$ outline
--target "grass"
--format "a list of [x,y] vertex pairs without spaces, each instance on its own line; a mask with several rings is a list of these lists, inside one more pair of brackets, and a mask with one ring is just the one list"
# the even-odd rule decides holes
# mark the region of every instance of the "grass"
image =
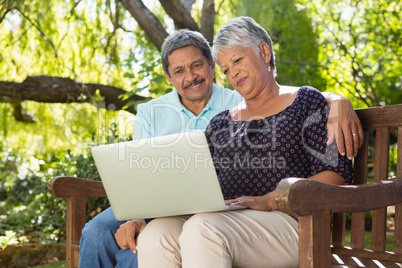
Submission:
[[[392,236],[388,235],[386,237],[386,250],[389,251],[393,251],[394,247],[394,240]],[[367,248],[371,248],[371,233],[369,232],[365,232],[365,236],[364,247]],[[345,246],[350,246],[350,230],[345,230]]]
[[66,266],[66,261],[61,261],[61,262],[45,264],[43,265],[34,266],[33,268],[65,268]]

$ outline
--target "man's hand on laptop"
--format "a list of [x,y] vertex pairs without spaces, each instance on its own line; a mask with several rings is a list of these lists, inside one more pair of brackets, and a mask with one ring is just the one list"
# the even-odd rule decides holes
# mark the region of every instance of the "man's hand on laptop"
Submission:
[[136,248],[138,241],[138,237],[139,235],[145,227],[146,223],[145,220],[130,220],[120,226],[115,235],[116,241],[118,245],[119,245],[121,249],[126,249],[130,248],[131,249],[133,253],[137,253],[137,249]]

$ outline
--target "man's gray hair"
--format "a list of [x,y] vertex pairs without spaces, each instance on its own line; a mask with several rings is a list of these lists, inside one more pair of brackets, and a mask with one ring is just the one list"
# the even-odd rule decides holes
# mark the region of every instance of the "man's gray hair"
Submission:
[[271,59],[269,63],[272,71],[276,74],[275,63],[275,58],[272,41],[266,30],[261,26],[253,19],[249,17],[242,16],[240,17],[234,18],[227,21],[225,25],[219,30],[215,36],[212,49],[212,56],[215,61],[219,66],[218,58],[218,54],[224,51],[238,46],[249,47],[253,48],[256,51],[257,55],[260,55],[260,47],[263,42],[266,42],[268,44],[271,55]]
[[202,53],[206,58],[209,64],[211,64],[212,60],[211,48],[208,42],[200,32],[193,31],[186,29],[181,29],[176,31],[166,38],[162,46],[161,53],[161,59],[164,72],[170,76],[168,69],[169,65],[168,56],[172,54],[176,50],[185,47],[189,46],[193,46],[200,49]]

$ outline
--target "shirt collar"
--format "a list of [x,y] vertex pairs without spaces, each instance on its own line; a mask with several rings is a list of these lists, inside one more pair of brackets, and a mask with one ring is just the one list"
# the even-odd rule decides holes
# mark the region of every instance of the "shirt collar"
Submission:
[[[221,108],[223,104],[223,99],[219,97],[219,93],[220,93],[219,89],[217,85],[213,84],[211,97],[209,101],[202,111],[205,111],[211,109],[217,110],[221,109]],[[169,101],[174,105],[181,108],[181,110],[187,112],[185,113],[190,113],[190,112],[180,101],[179,95],[176,89],[174,88],[171,93],[169,97]]]
[[218,95],[221,93],[221,92],[219,87],[215,84],[213,84],[212,89],[212,93],[211,97],[204,110],[209,109],[213,109],[218,110],[222,109],[224,99]]
[[169,103],[170,103],[176,106],[181,108],[182,110],[185,109],[186,109],[182,103],[180,102],[179,95],[176,89],[174,87],[172,91],[168,96],[170,97],[168,97]]

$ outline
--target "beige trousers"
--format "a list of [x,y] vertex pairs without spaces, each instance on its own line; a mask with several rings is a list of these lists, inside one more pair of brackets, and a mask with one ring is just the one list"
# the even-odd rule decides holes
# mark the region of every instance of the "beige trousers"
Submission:
[[265,212],[247,209],[225,212],[203,213],[199,214],[155,219],[149,223],[140,235],[138,245],[138,262],[140,268],[177,267],[191,268],[250,267],[254,268],[261,267],[298,267],[298,222],[288,215],[279,211]]

